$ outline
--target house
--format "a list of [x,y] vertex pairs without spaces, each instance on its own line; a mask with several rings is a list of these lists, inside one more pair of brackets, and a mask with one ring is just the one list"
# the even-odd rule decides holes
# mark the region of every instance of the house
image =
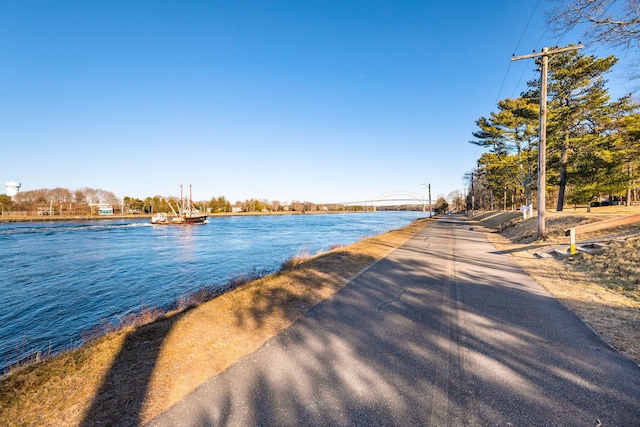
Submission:
[[101,204],[99,205],[98,206],[98,215],[113,215],[114,211],[112,206],[111,205]]

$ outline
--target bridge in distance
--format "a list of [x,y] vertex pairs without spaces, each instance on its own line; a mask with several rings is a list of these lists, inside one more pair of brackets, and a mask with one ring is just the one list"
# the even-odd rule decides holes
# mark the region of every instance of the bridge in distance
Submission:
[[338,203],[347,206],[365,206],[372,207],[374,211],[379,206],[394,204],[398,203],[407,204],[422,204],[423,213],[427,211],[427,204],[431,209],[431,204],[429,199],[419,193],[403,190],[393,190],[379,195],[370,200],[366,200]]

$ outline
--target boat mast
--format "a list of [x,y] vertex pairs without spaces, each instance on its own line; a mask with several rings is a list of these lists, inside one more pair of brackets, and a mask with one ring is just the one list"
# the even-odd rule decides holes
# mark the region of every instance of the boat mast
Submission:
[[184,214],[184,206],[183,189],[183,184],[181,184],[180,187],[181,190],[180,195],[181,193],[180,200],[180,214]]

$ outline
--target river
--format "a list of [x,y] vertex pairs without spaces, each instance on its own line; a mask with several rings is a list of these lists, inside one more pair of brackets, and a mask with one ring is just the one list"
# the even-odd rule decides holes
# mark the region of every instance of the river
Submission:
[[277,270],[284,261],[300,253],[313,254],[327,250],[335,245],[346,245],[408,224],[415,219],[426,215],[422,212],[377,212],[367,213],[259,216],[230,216],[209,218],[207,224],[190,226],[152,226],[145,220],[116,220],[12,223],[0,224],[0,369],[0,373],[10,365],[40,352],[46,354],[72,348],[80,344],[83,333],[105,322],[111,322],[144,307],[167,308],[183,295],[206,286],[224,285],[234,278],[253,272],[271,272]]

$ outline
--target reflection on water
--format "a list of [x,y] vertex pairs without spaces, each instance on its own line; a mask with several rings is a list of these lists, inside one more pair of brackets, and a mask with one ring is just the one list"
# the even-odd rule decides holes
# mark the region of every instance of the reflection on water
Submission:
[[81,333],[109,319],[137,310],[142,306],[166,307],[182,295],[202,287],[224,283],[247,272],[276,270],[284,261],[302,251],[313,253],[326,250],[335,244],[344,245],[408,224],[411,220],[423,216],[423,212],[380,212],[376,213],[350,214],[212,217],[207,224],[190,226],[151,226],[148,221],[114,220],[75,222],[19,223],[0,224],[0,255],[2,262],[0,283],[0,369],[34,352],[63,349],[75,345],[81,337]]

